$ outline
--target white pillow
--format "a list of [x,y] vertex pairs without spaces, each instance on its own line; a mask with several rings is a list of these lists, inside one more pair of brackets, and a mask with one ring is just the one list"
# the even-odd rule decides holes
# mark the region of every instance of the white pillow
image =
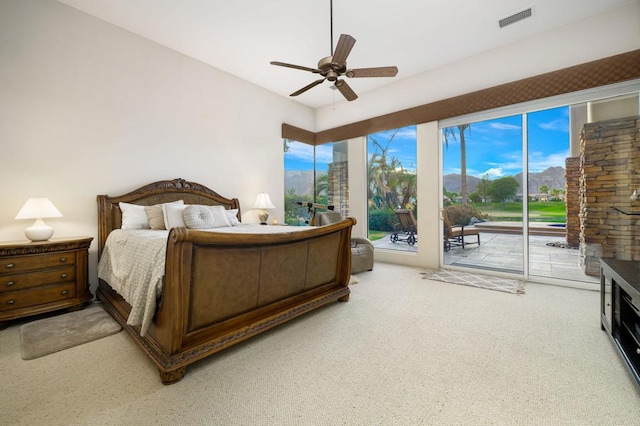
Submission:
[[189,205],[179,204],[163,204],[162,206],[164,218],[165,229],[169,230],[174,227],[186,227],[183,218],[183,210]]
[[[145,209],[147,216],[149,224],[149,228],[153,230],[165,230],[164,215],[162,207],[162,204],[157,204],[152,206],[146,206]],[[173,202],[167,203],[163,204],[184,204],[184,200],[178,200]]]
[[214,228],[223,227],[228,227],[232,226],[232,224],[228,217],[226,209],[222,206],[208,206],[211,211],[213,215],[214,221]]
[[120,202],[119,204],[122,214],[122,220],[121,229],[149,229],[149,224],[146,212],[144,206]]
[[230,222],[232,226],[240,224],[240,222],[237,217],[237,215],[238,209],[228,209],[230,210],[225,210],[225,211]]
[[215,219],[212,210],[208,206],[200,205],[190,205],[185,208],[182,214],[184,222],[187,228],[192,229],[208,229],[214,227]]

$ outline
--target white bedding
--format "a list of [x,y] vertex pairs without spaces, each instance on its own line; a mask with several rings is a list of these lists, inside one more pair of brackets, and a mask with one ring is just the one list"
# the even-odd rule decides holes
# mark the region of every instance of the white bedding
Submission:
[[[131,312],[127,320],[127,324],[132,326],[141,325],[141,336],[146,335],[156,309],[156,302],[162,292],[163,280],[165,269],[166,243],[169,231],[165,230],[124,230],[118,229],[111,232],[107,239],[98,264],[98,277],[106,282],[132,306]],[[258,234],[285,233],[300,231],[309,228],[303,227],[273,226],[263,226],[256,224],[241,224],[231,227],[217,228],[206,231],[211,232],[238,233]]]
[[107,239],[98,264],[98,277],[105,281],[127,301],[133,307],[127,320],[128,325],[141,325],[140,335],[144,336],[149,328],[155,310],[157,298],[161,295],[165,266],[166,242],[169,231],[163,230],[123,230],[119,229],[111,232]]

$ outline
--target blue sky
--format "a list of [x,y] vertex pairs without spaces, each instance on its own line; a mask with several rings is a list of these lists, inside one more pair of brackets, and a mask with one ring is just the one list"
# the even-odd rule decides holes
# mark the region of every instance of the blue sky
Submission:
[[[474,123],[466,131],[467,174],[481,178],[486,175],[490,179],[516,174],[522,172],[522,117],[519,115]],[[569,107],[562,107],[530,113],[527,117],[528,122],[529,172],[540,172],[550,167],[557,166],[565,167],[565,160],[569,155]],[[454,139],[450,139],[448,146],[443,146],[443,158],[444,174],[460,174],[460,150],[459,135]]]
[[376,133],[368,136],[367,140],[368,146],[368,159],[375,153],[382,154],[381,149],[387,148],[387,155],[388,159],[396,157],[406,170],[412,171],[416,171],[416,159],[417,155],[416,144],[416,126],[409,126],[396,130],[390,130]]
[[[467,174],[481,178],[486,175],[491,179],[516,174],[522,172],[522,117],[518,115],[480,122],[472,123],[466,134],[467,162]],[[569,107],[562,107],[530,113],[527,115],[529,133],[528,137],[529,153],[528,157],[530,172],[540,172],[550,167],[557,166],[564,167],[565,158],[569,156]],[[396,157],[407,170],[415,170],[416,146],[416,126],[409,126],[398,130],[389,146],[387,153],[389,158]],[[286,170],[313,170],[314,147],[301,143],[291,143],[284,159]],[[443,146],[443,158],[444,174],[460,174],[460,152],[459,135],[454,139],[450,139],[447,147]],[[332,143],[315,147],[319,170],[326,171],[326,165],[332,161]],[[375,148],[374,140],[385,148],[395,129],[368,135],[368,148],[370,156]]]
[[[314,147],[310,145],[298,142],[289,143],[289,151],[284,153],[284,162],[285,170],[291,170],[310,171],[314,169]],[[320,145],[315,147],[315,152],[318,171],[327,171],[329,163],[333,162],[333,145],[332,143]]]

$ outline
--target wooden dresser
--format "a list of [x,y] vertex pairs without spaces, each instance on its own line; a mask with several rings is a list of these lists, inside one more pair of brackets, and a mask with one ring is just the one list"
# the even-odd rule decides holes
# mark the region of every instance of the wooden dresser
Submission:
[[6,328],[9,320],[63,309],[72,310],[82,309],[93,297],[89,290],[88,275],[88,250],[93,237],[72,237],[70,238],[53,238],[48,241],[38,242],[10,242],[0,243],[0,329]]
[[640,262],[612,259],[600,259],[601,275],[601,328],[607,332],[632,378],[637,385],[640,393]]

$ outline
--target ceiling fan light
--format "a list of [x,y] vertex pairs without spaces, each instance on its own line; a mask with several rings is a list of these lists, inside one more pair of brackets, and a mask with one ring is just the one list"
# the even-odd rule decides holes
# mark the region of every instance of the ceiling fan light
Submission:
[[338,89],[349,102],[359,98],[347,83],[339,79],[342,75],[350,78],[357,77],[394,77],[397,73],[397,67],[356,68],[348,71],[346,61],[356,41],[355,38],[347,34],[341,34],[335,50],[333,48],[333,13],[332,0],[330,0],[331,10],[330,16],[331,28],[330,32],[331,38],[331,56],[323,57],[318,63],[317,68],[313,68],[271,60],[271,64],[284,67],[292,68],[319,74],[323,77],[290,94],[290,96],[297,96],[318,85],[327,80],[334,83],[333,89]]

